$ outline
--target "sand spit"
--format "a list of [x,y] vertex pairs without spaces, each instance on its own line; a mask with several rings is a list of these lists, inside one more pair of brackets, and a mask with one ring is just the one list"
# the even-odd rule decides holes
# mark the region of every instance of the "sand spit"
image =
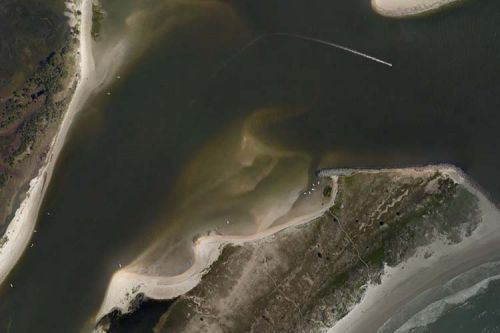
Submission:
[[443,7],[459,0],[372,0],[371,4],[374,11],[381,15],[389,17],[400,18],[419,15],[437,10]]
[[[369,285],[363,299],[343,318],[334,325],[328,332],[332,333],[343,332],[361,332],[374,331],[374,328],[380,328],[389,317],[395,313],[403,305],[422,292],[443,283],[451,278],[491,259],[500,249],[500,211],[478,190],[466,179],[461,171],[451,166],[444,166],[440,171],[447,174],[455,181],[463,185],[472,193],[477,196],[482,214],[482,222],[472,234],[459,243],[450,245],[446,240],[439,240],[427,246],[419,248],[413,257],[394,267],[386,266],[380,284]],[[431,257],[427,256],[432,253]]]
[[426,175],[430,177],[437,172],[444,174],[463,186],[478,198],[482,221],[472,234],[459,243],[453,244],[443,238],[427,246],[418,248],[414,256],[394,267],[386,267],[380,284],[369,284],[361,301],[343,318],[334,325],[328,332],[362,332],[373,331],[373,327],[379,327],[404,304],[420,293],[490,259],[500,248],[500,229],[497,225],[500,221],[500,212],[471,182],[460,169],[450,165],[435,165],[422,167],[386,169],[331,169],[318,172],[319,177],[330,177],[335,184],[331,202],[315,212],[304,214],[250,236],[240,237],[225,235],[211,235],[199,238],[194,245],[194,258],[192,267],[180,275],[168,277],[139,274],[132,269],[124,268],[114,274],[96,318],[97,322],[107,314],[116,310],[125,313],[130,312],[132,303],[139,294],[154,299],[170,299],[186,293],[198,285],[204,275],[220,255],[224,246],[230,244],[239,245],[268,237],[284,229],[313,221],[334,204],[337,191],[337,177],[359,172],[372,173],[396,172],[403,177],[421,177]]
[[258,240],[272,235],[282,230],[310,222],[320,217],[334,204],[337,191],[337,177],[333,176],[331,181],[332,191],[330,201],[315,211],[294,217],[287,221],[248,236],[214,235],[202,236],[195,241],[193,250],[194,254],[193,265],[186,271],[180,275],[169,277],[144,275],[133,272],[124,268],[114,274],[109,285],[103,302],[96,316],[97,322],[106,315],[114,310],[118,310],[124,313],[130,312],[130,306],[135,297],[140,294],[153,299],[170,299],[186,293],[197,285],[210,267],[218,258],[224,246],[229,244],[237,245]]
[[[54,167],[76,113],[80,110],[90,94],[95,76],[95,67],[92,52],[91,38],[92,14],[92,0],[82,0],[69,5],[81,11],[80,28],[79,64],[80,70],[78,83],[71,101],[60,125],[59,130],[55,136],[49,149],[44,165],[39,171],[36,177],[31,180],[29,189],[25,198],[16,212],[6,231],[6,240],[0,250],[0,285],[4,282],[10,272],[21,257],[29,242],[34,231],[37,218],[43,198],[52,175]],[[16,284],[11,281],[12,286]]]
[[25,198],[16,212],[14,217],[11,221],[3,237],[5,241],[3,245],[0,249],[0,284],[4,282],[6,278],[21,256],[28,244],[34,231],[36,219],[40,208],[42,195],[44,191],[45,183],[46,167],[42,167],[39,171],[38,175],[30,182],[30,187]]

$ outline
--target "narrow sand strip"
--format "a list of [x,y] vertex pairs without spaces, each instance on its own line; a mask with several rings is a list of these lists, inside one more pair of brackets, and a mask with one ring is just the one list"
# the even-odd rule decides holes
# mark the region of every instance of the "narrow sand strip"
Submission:
[[[369,285],[362,301],[358,304],[327,333],[363,332],[374,331],[383,325],[385,321],[403,305],[424,291],[443,283],[451,278],[491,259],[495,254],[500,253],[500,212],[484,195],[467,181],[460,170],[448,166],[441,171],[447,174],[453,179],[467,187],[469,191],[478,197],[483,220],[473,234],[459,243],[450,245],[445,240],[439,240],[428,246],[419,248],[414,256],[406,261],[394,267],[386,267],[381,284],[375,285]],[[426,258],[426,253],[434,253],[430,258]]]
[[42,200],[41,199],[44,190],[46,171],[46,165],[39,170],[38,175],[30,183],[30,187],[25,198],[16,212],[14,217],[11,221],[4,235],[6,241],[0,251],[0,284],[2,284],[23,253],[29,242],[35,226],[35,223]]
[[450,4],[459,0],[372,0],[371,3],[372,7],[378,14],[389,17],[399,18],[418,15],[437,10],[442,7]]
[[169,277],[144,275],[132,272],[126,268],[117,271],[112,278],[103,302],[96,316],[96,321],[114,310],[119,310],[123,313],[129,312],[129,306],[139,292],[152,299],[170,299],[186,293],[197,285],[201,280],[203,276],[220,255],[225,245],[237,245],[258,240],[272,235],[289,227],[296,226],[310,222],[320,217],[334,204],[337,191],[337,176],[332,176],[332,194],[329,202],[313,212],[295,217],[284,223],[269,228],[249,236],[212,235],[201,237],[194,243],[194,256],[193,265],[186,271],[180,275]]
[[44,165],[39,171],[37,176],[31,180],[27,195],[16,212],[5,233],[8,239],[0,250],[0,285],[4,282],[10,272],[21,257],[29,242],[34,230],[42,201],[53,172],[55,163],[59,155],[75,115],[81,108],[89,96],[95,75],[91,43],[92,9],[92,0],[82,0],[77,8],[81,11],[80,32],[79,63],[80,71],[79,80],[73,96],[62,121],[58,132],[52,142]]

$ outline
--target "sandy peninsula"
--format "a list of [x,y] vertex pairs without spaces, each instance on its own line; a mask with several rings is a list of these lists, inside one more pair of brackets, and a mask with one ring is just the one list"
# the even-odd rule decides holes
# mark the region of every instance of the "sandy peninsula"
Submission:
[[193,247],[194,257],[192,266],[182,274],[170,277],[145,275],[136,273],[125,267],[114,274],[109,285],[103,302],[96,316],[96,322],[115,309],[123,313],[131,312],[131,306],[136,296],[140,294],[153,299],[170,299],[186,293],[198,285],[204,275],[210,267],[219,257],[225,245],[237,245],[256,241],[270,236],[288,228],[308,223],[320,217],[334,204],[337,191],[337,176],[330,176],[332,192],[327,201],[312,207],[308,212],[301,208],[295,215],[287,213],[290,218],[276,225],[274,224],[267,228],[249,236],[215,235],[202,236],[196,240]]
[[[306,211],[250,236],[210,235],[199,238],[193,243],[194,257],[191,268],[179,275],[170,277],[141,274],[137,267],[126,267],[114,274],[96,319],[100,319],[112,312],[126,313],[134,310],[143,297],[154,299],[177,299],[158,323],[157,332],[182,331],[218,331],[222,326],[245,332],[250,326],[261,332],[279,331],[364,332],[380,327],[407,302],[423,292],[491,259],[500,249],[500,212],[466,177],[460,170],[448,165],[396,169],[331,169],[318,172],[320,179],[330,179],[333,186],[331,201],[314,210]],[[102,320],[96,329],[106,331],[110,320]]]
[[[52,142],[44,164],[35,178],[30,181],[30,186],[26,196],[17,210],[6,231],[2,247],[0,249],[0,284],[2,284],[18,261],[27,247],[34,231],[41,204],[52,175],[55,164],[62,148],[75,115],[81,108],[91,93],[95,76],[95,67],[92,52],[91,28],[92,24],[92,0],[83,0],[79,2],[66,4],[81,12],[79,42],[79,69],[78,82],[73,96],[61,123],[59,129]],[[16,282],[8,282],[14,287]]]
[[371,3],[373,9],[381,15],[389,17],[400,18],[419,15],[440,9],[442,7],[458,1],[459,0],[372,0]]

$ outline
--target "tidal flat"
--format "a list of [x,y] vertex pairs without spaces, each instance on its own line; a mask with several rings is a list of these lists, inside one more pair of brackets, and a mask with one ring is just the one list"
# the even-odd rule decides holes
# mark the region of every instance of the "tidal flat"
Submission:
[[[474,266],[494,259],[498,249],[500,212],[466,180],[460,171],[449,166],[437,167],[363,171],[358,169],[334,178],[339,187],[333,191],[333,199],[321,216],[297,225],[289,225],[272,233],[236,242],[229,236],[221,237],[226,243],[203,277],[193,289],[173,299],[155,326],[155,332],[242,331],[274,332],[279,331],[364,332],[371,327],[380,327],[401,304],[428,289]],[[143,285],[138,284],[136,293],[130,295],[128,311],[134,311],[142,300],[159,296],[150,293],[147,280],[142,280]],[[112,328],[119,321],[115,314],[100,321],[100,329]],[[332,193],[324,191],[325,197]]]
[[[489,206],[500,203],[497,112],[500,105],[496,56],[500,51],[496,32],[500,7],[497,0],[468,1],[420,16],[401,19],[384,17],[374,11],[369,1],[320,3],[292,0],[285,5],[279,1],[101,1],[92,13],[100,13],[91,41],[99,87],[78,114],[65,142],[40,209],[30,245],[0,290],[0,330],[8,328],[15,333],[88,331],[96,324],[110,280],[125,268],[137,275],[172,279],[193,265],[193,242],[205,236],[249,235],[283,224],[295,217],[286,211],[309,213],[302,197],[321,196],[325,188],[312,190],[312,183],[330,181],[316,178],[316,172],[325,168],[399,169],[450,162],[465,172],[467,183],[475,183]],[[379,293],[399,279],[388,279],[409,271],[404,254],[421,241],[434,240],[434,234],[415,238],[423,229],[401,228],[388,217],[365,230],[377,247],[386,249],[383,239],[396,229],[409,248],[401,252],[369,251],[355,244],[367,266],[345,268],[360,272],[351,276],[354,287],[351,304]],[[481,229],[471,204],[471,215],[463,234],[437,216],[423,224],[432,229],[442,226],[447,237],[435,241],[435,251],[418,252],[418,263],[434,263],[435,254],[420,262],[421,257],[445,251],[451,241],[472,239]],[[380,185],[369,171],[361,178],[339,175],[339,183],[360,178],[356,193],[369,204],[371,183]],[[192,290],[178,293],[171,311],[189,303],[188,295],[204,295],[202,275],[209,277],[215,271],[203,272]],[[311,321],[322,321],[325,328],[347,313],[341,306],[324,316],[311,304]],[[220,261],[241,250],[241,254],[257,252],[250,243],[228,245],[211,267],[225,267]],[[343,46],[379,60],[375,61],[310,39]],[[490,258],[484,246],[465,266]],[[165,325],[195,325],[166,315],[161,318]],[[368,284],[362,267],[379,276],[381,284]],[[360,305],[344,317],[344,324],[367,309]],[[310,259],[327,261],[323,251],[307,252]],[[148,329],[159,324],[164,308],[160,306]],[[363,239],[363,232],[350,225],[349,237]],[[387,315],[374,311],[372,323],[382,324]],[[345,236],[344,247],[352,250],[342,229],[330,239]],[[221,323],[204,318],[198,320],[214,328]],[[351,217],[334,205],[343,223]],[[324,223],[316,219],[293,231]],[[209,298],[203,311],[217,311]],[[478,193],[456,186],[465,197]],[[395,185],[385,177],[389,198]],[[346,265],[355,261],[355,252],[345,256]],[[147,298],[147,290],[136,289],[136,296]],[[265,250],[268,238],[257,241]],[[266,320],[261,317],[256,325],[263,328]],[[276,232],[277,239],[291,230]],[[348,285],[343,295],[352,295]],[[280,305],[296,306],[285,300]],[[59,286],[71,286],[72,293]],[[308,38],[291,38],[292,34]],[[343,203],[341,189],[337,194]]]

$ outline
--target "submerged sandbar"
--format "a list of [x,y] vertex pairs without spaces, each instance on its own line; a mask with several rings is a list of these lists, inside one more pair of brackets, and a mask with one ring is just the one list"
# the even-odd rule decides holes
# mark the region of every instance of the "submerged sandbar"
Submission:
[[[103,332],[115,316],[107,316],[109,312],[122,313],[133,312],[143,299],[176,299],[156,326],[158,332],[181,331],[221,331],[227,326],[233,331],[248,331],[252,328],[261,332],[287,331],[304,332],[366,332],[367,327],[380,327],[397,306],[434,284],[436,274],[451,277],[489,258],[500,236],[498,231],[499,211],[466,178],[459,169],[446,165],[419,168],[369,170],[353,169],[321,170],[317,175],[333,181],[321,193],[329,198],[313,215],[305,215],[249,237],[218,235],[203,237],[194,242],[196,257],[193,268],[180,275],[172,277],[140,275],[123,269],[115,274],[96,319],[101,319],[99,327]],[[385,306],[369,306],[382,300]]]

